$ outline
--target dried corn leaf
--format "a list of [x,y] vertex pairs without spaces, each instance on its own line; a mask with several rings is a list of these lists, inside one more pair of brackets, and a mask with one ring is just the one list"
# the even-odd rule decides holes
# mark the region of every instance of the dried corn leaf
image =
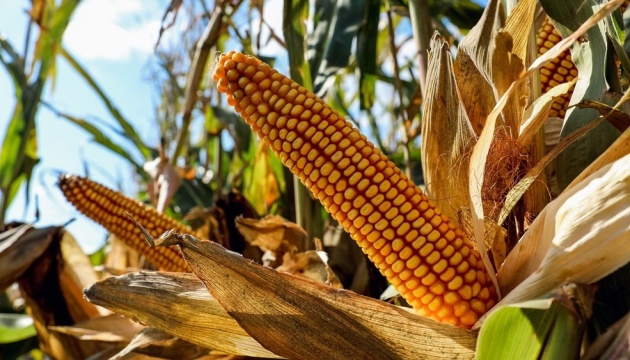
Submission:
[[[265,349],[245,332],[234,319],[230,317],[216,300],[212,298],[202,282],[192,274],[175,273],[140,272],[109,278],[95,284],[84,292],[91,302],[108,308],[120,314],[147,325],[167,332],[192,343],[227,353],[259,357],[269,357],[273,358],[277,356]],[[225,279],[221,279],[227,287],[231,283]]]
[[500,0],[489,0],[482,16],[476,25],[472,28],[459,45],[454,67],[454,73],[459,89],[462,105],[465,109],[472,127],[476,134],[480,134],[484,126],[487,117],[496,104],[496,100],[492,83],[491,64],[492,50],[495,36],[502,27],[505,21],[505,17]]
[[[536,5],[536,0],[520,0],[511,12],[506,21],[504,26],[496,35],[492,49],[491,66],[492,84],[497,98],[503,96],[517,79],[524,73],[529,36],[533,23]],[[512,136],[517,137],[516,131],[520,126],[528,95],[527,83],[517,83],[510,94],[510,98],[502,112],[501,126],[505,126],[512,131]]]
[[[578,79],[571,98],[572,105],[586,99],[604,102],[609,85],[607,70],[607,61],[612,52],[609,38],[604,21],[589,29],[584,35],[587,40],[572,48],[571,56],[578,70]],[[579,140],[558,156],[558,170],[557,174],[559,186],[562,190],[593,161],[611,145],[619,135],[618,131],[608,124],[602,124],[587,136]],[[569,38],[574,36],[571,31],[579,31],[597,18],[597,13],[603,13],[599,11],[595,13],[598,8],[614,10],[625,1],[619,0],[604,2],[590,0],[585,2],[582,6],[575,6],[569,2],[544,0],[540,3],[550,17],[559,33],[565,38],[560,43]],[[598,115],[596,111],[589,109],[579,109],[574,107],[567,110],[561,137],[567,136],[583,126],[595,120]]]
[[572,282],[589,284],[599,280],[630,261],[630,206],[630,154],[605,166],[563,194],[548,205],[532,225],[508,257],[499,272],[499,278],[503,293],[508,293],[497,306],[510,304],[535,298],[551,290],[564,282]]
[[327,283],[329,275],[326,264],[318,254],[316,251],[310,250],[305,252],[293,254],[289,253],[284,254],[283,258],[282,265],[276,268],[277,271],[291,274],[322,283]]
[[128,318],[114,314],[94,318],[69,326],[50,326],[49,329],[56,332],[73,336],[84,341],[98,341],[112,343],[117,343],[121,345],[125,345],[131,341],[137,333],[141,331],[144,327],[134,322]]
[[164,157],[159,157],[155,159],[145,163],[143,167],[152,180],[149,184],[148,191],[152,201],[155,205],[157,212],[161,214],[165,211],[174,195],[180,187],[182,182],[182,179],[178,170],[168,163],[168,160]]
[[518,141],[522,144],[528,144],[532,139],[534,135],[538,133],[540,129],[544,124],[547,118],[547,116],[556,98],[565,94],[571,89],[577,80],[576,78],[573,81],[557,85],[534,101],[525,111],[523,119],[518,136]]
[[122,274],[126,272],[138,270],[143,266],[144,258],[138,252],[127,245],[121,239],[114,235],[110,235],[108,240],[109,246],[109,250],[107,253],[105,260],[105,267],[107,271],[115,275],[118,274]]
[[52,234],[58,231],[59,227],[51,227],[42,229],[34,230],[32,225],[25,224],[6,231],[0,234],[0,265],[0,291],[4,290],[18,279],[36,259],[40,257],[48,247],[53,238]]
[[517,184],[512,187],[506,196],[504,205],[499,215],[497,222],[501,225],[510,213],[521,197],[529,188],[544,170],[550,164],[565,150],[578,140],[596,128],[605,119],[602,117],[584,126],[570,135],[565,137],[526,173]]
[[606,104],[600,102],[588,100],[583,100],[574,106],[581,108],[591,108],[596,110],[602,115],[607,117],[607,121],[612,124],[615,128],[621,132],[623,132],[630,127],[630,115],[627,113],[619,110]]
[[400,308],[344,290],[340,290],[252,263],[238,254],[227,251],[218,244],[198,240],[191,236],[168,233],[159,239],[147,239],[157,245],[179,244],[190,267],[204,282],[210,292],[246,331],[268,349],[283,357],[305,359],[323,359],[374,358],[380,359],[457,358],[473,358],[476,338],[475,333],[425,318]]
[[475,143],[475,135],[467,116],[459,100],[457,84],[453,75],[452,58],[448,44],[437,34],[432,37],[427,74],[427,93],[425,97],[425,105],[423,111],[422,140],[422,163],[427,192],[431,199],[435,201],[440,209],[452,219],[457,219],[457,212],[463,207],[468,207],[469,198],[466,190],[468,162],[468,152]]
[[51,227],[42,229],[30,231],[26,236],[38,236],[51,238],[49,245],[40,256],[36,258],[18,280],[21,293],[38,334],[39,346],[42,351],[54,358],[65,359],[82,359],[99,350],[103,346],[93,343],[87,344],[71,336],[49,330],[49,326],[61,326],[83,321],[99,314],[94,305],[87,302],[76,291],[81,287],[74,282],[74,278],[69,276],[67,271],[63,271],[69,266],[65,262],[61,253],[61,243],[65,233],[62,227]]
[[110,314],[108,310],[96,306],[84,300],[83,293],[83,289],[98,281],[98,277],[91,263],[89,258],[83,251],[72,235],[68,232],[64,230],[61,241],[61,253],[65,265],[59,268],[59,283],[70,313],[74,319],[79,319],[87,317],[92,318]]
[[211,351],[201,346],[192,344],[157,329],[147,328],[138,333],[128,345],[120,352],[111,358],[113,360],[126,359],[127,355],[131,353],[137,353],[164,359],[192,360],[207,354]]
[[274,215],[269,215],[261,219],[255,219],[239,217],[236,220],[236,227],[248,243],[259,247],[265,251],[270,251],[282,254],[286,252],[293,252],[301,250],[307,237],[306,231],[296,224]]

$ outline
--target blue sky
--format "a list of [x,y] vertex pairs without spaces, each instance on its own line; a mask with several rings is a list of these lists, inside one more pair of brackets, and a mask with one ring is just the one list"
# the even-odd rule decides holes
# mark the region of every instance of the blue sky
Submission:
[[[116,0],[112,1],[86,0],[81,2],[64,37],[64,45],[89,71],[127,118],[132,119],[135,127],[146,142],[154,146],[159,136],[154,121],[154,107],[155,95],[152,84],[147,80],[147,68],[159,29],[161,16],[169,1]],[[90,141],[90,135],[41,106],[37,117],[38,149],[41,162],[36,168],[31,187],[31,199],[27,207],[23,190],[9,209],[7,220],[33,221],[35,213],[33,197],[37,196],[42,217],[37,226],[63,223],[72,218],[78,219],[68,227],[88,253],[102,246],[106,233],[101,227],[79,215],[65,200],[55,186],[57,171],[79,174],[85,174],[84,163],[89,163],[90,177],[111,187],[120,188],[127,194],[134,194],[135,186],[132,176],[132,170],[126,162]],[[54,89],[49,86],[44,96],[45,100],[61,110],[79,117],[95,116],[108,122],[112,121],[105,108],[81,78],[60,58],[57,64],[57,76]],[[19,51],[23,51],[27,22],[25,10],[29,8],[30,1],[5,1],[0,12],[0,31]],[[0,71],[0,139],[3,139],[15,103],[12,82],[3,67]]]
[[[169,4],[168,0],[147,1],[135,0],[82,0],[64,36],[64,46],[91,74],[125,117],[131,121],[142,138],[150,146],[156,147],[160,134],[155,122],[155,105],[158,101],[154,88],[148,78],[148,70],[163,14]],[[90,141],[91,135],[41,106],[37,117],[38,151],[41,160],[34,173],[31,188],[31,195],[28,203],[23,189],[8,211],[7,221],[15,220],[29,222],[35,220],[35,197],[37,197],[41,216],[37,226],[62,224],[73,218],[77,219],[67,228],[78,240],[86,252],[90,253],[102,246],[106,236],[106,230],[80,214],[67,203],[55,185],[57,172],[85,175],[86,163],[90,178],[132,196],[137,191],[132,168],[123,160]],[[114,125],[110,115],[89,87],[63,59],[59,57],[54,89],[49,85],[43,98],[58,109],[75,116],[96,118]],[[28,0],[4,1],[0,15],[0,35],[5,36],[22,54],[27,24],[26,10],[31,6]],[[15,103],[12,81],[3,67],[0,71],[0,142],[3,138]],[[277,34],[281,34],[281,0],[265,1],[265,15]],[[178,26],[184,26],[185,17],[181,13],[173,30],[166,33],[161,43],[177,41]],[[280,49],[272,42],[266,52],[277,53]],[[113,137],[116,141],[126,146],[125,139]]]

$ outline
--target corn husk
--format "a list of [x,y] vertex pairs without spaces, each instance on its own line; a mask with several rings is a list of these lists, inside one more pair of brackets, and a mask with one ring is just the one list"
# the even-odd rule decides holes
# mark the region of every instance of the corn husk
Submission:
[[207,291],[202,283],[193,274],[173,273],[139,272],[102,280],[86,290],[85,295],[91,302],[108,308],[120,314],[147,325],[167,332],[191,343],[230,354],[273,358],[278,357],[265,349],[242,329],[238,324]]
[[630,176],[630,154],[603,167],[550,203],[535,221],[515,248],[508,256],[498,275],[503,292],[507,294],[496,307],[535,298],[548,292],[564,282],[572,282],[589,284],[599,280],[630,261]]
[[458,210],[468,206],[468,195],[466,190],[468,162],[468,153],[475,142],[475,134],[468,118],[459,100],[457,84],[453,73],[452,56],[449,50],[449,45],[437,34],[432,37],[429,58],[427,84],[427,92],[423,109],[422,146],[422,163],[427,193],[437,204],[440,209],[451,218],[456,219]]
[[179,245],[185,258],[193,271],[204,282],[212,296],[216,298],[224,309],[257,341],[278,356],[303,359],[323,359],[372,358],[384,359],[453,358],[473,358],[476,339],[476,333],[435,321],[413,314],[407,310],[350,292],[260,266],[249,261],[238,254],[230,252],[217,244],[199,240],[189,235],[166,233],[159,239],[153,239],[146,232],[147,240],[157,245]]

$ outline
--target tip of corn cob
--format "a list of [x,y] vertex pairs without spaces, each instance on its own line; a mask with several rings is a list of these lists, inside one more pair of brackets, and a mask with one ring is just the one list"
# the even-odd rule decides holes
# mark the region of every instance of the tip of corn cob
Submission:
[[168,230],[173,229],[182,233],[193,233],[192,229],[164,215],[160,214],[155,210],[89,179],[74,175],[63,174],[59,176],[57,184],[66,198],[77,210],[102,226],[129,246],[143,255],[160,270],[169,271],[188,272],[189,268],[178,249],[174,247],[150,247],[143,235],[134,223],[126,214],[130,214],[135,220],[149,231],[152,236],[158,237]]
[[238,112],[265,143],[272,148],[285,165],[308,187],[330,213],[361,247],[371,260],[419,314],[469,329],[496,301],[496,291],[488,276],[480,256],[453,221],[441,213],[434,203],[390,161],[347,121],[311,92],[254,57],[235,52],[220,55],[213,77],[219,91],[226,93],[228,102]]

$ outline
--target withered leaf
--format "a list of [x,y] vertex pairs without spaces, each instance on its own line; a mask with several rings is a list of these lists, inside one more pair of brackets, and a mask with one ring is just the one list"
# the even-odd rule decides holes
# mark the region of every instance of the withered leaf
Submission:
[[258,246],[265,251],[279,252],[281,253],[298,251],[303,248],[303,245],[307,236],[306,231],[296,224],[274,215],[269,215],[259,220],[240,217],[236,219],[236,225],[238,230],[249,243],[253,245]]
[[361,358],[370,359],[473,358],[476,339],[475,333],[413,314],[409,311],[383,302],[270,269],[248,261],[238,254],[226,250],[218,244],[200,241],[189,235],[178,235],[172,233],[156,240],[156,244],[172,242],[177,239],[183,254],[192,269],[203,281],[210,292],[242,327],[265,347],[280,356],[298,359],[338,359]]
[[328,283],[341,288],[339,281],[334,274],[316,251],[311,250],[305,252],[293,254],[289,253],[284,253],[282,265],[276,268],[277,271],[284,272],[322,283]]
[[0,290],[3,290],[17,280],[28,268],[33,262],[43,254],[50,244],[55,234],[62,230],[60,227],[49,227],[41,229],[33,229],[32,225],[25,224],[0,234],[0,265]]
[[469,152],[475,142],[475,133],[458,97],[458,88],[453,74],[452,57],[448,44],[437,34],[432,37],[427,74],[427,92],[423,111],[422,138],[422,164],[425,177],[427,193],[449,217],[455,219],[458,210],[463,207],[468,207],[469,198],[467,189],[468,177]]
[[216,300],[211,297],[204,285],[194,274],[179,273],[138,272],[109,278],[95,284],[84,292],[91,302],[108,308],[141,323],[164,331],[195,344],[227,353],[259,357],[277,358],[277,356],[265,349],[244,331],[234,319],[230,317]]
[[132,341],[120,352],[110,359],[113,360],[126,359],[126,356],[131,353],[138,353],[159,358],[169,359],[188,360],[196,359],[204,355],[208,354],[211,350],[190,343],[157,329],[150,328],[146,328],[136,335]]
[[49,326],[50,330],[70,335],[86,341],[96,341],[126,344],[130,342],[138,332],[145,327],[125,317],[115,314],[99,317],[94,318],[69,326]]

